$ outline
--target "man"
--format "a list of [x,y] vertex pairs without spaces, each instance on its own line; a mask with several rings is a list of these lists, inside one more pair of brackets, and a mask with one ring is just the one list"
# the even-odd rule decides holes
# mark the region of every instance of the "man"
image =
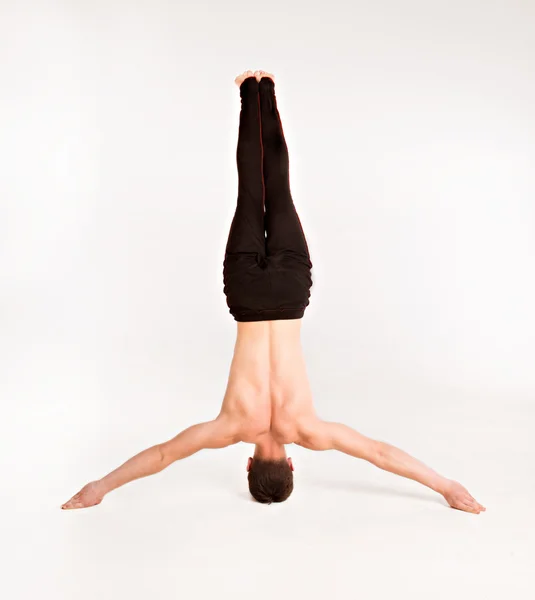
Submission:
[[239,190],[236,210],[229,235],[224,262],[224,289],[230,311],[237,323],[237,339],[226,392],[219,415],[214,420],[189,427],[171,440],[146,449],[101,479],[88,484],[61,508],[81,508],[99,504],[107,493],[128,482],[161,471],[175,461],[185,458],[205,448],[220,448],[240,442],[255,444],[255,451],[247,466],[249,486],[252,496],[261,503],[286,501],[293,489],[293,463],[286,455],[285,445],[294,443],[312,450],[335,449],[370,462],[383,469],[417,481],[443,495],[452,507],[474,513],[486,510],[459,483],[445,478],[406,453],[386,443],[370,439],[342,424],[321,421],[315,413],[300,342],[301,319],[309,302],[312,266],[306,241],[290,192],[288,152],[277,107],[273,76],[262,71],[247,71],[235,79],[240,90],[241,108],[237,154]]

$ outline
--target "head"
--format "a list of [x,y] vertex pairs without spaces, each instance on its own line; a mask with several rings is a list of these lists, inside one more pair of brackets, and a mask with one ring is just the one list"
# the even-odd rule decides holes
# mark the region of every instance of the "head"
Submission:
[[293,490],[293,464],[291,458],[282,457],[278,458],[261,458],[255,454],[255,458],[249,458],[247,467],[248,475],[249,489],[252,496],[260,503],[270,504],[273,502],[283,502],[289,497]]

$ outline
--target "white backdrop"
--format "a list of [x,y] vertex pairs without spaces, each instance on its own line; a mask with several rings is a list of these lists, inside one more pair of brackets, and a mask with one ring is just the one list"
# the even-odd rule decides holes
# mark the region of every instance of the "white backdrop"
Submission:
[[[535,6],[527,1],[277,2],[261,5],[244,2],[101,1],[2,2],[0,8],[0,372],[3,553],[8,568],[5,597],[31,598],[38,593],[57,598],[160,597],[175,591],[206,599],[217,589],[225,597],[296,595],[346,597],[350,588],[374,598],[428,595],[430,578],[448,581],[434,593],[530,598],[527,566],[534,557],[526,529],[532,527],[535,375],[535,175]],[[489,509],[480,518],[447,510],[431,493],[345,457],[292,450],[296,464],[296,493],[285,506],[261,508],[247,501],[245,462],[252,449],[245,446],[195,456],[158,477],[124,487],[92,511],[61,513],[58,506],[87,481],[102,475],[133,453],[219,411],[236,332],[222,292],[222,256],[237,194],[235,154],[240,99],[233,78],[245,69],[274,71],[279,105],[290,153],[292,192],[311,248],[315,282],[303,325],[304,345],[318,413],[400,446],[462,483]]]

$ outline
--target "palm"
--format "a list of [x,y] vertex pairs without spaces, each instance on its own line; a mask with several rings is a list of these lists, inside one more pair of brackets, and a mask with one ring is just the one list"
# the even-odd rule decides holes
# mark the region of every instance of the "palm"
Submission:
[[62,507],[62,509],[72,509],[83,508],[97,505],[102,501],[103,495],[99,489],[97,482],[91,482],[85,486],[67,502]]
[[464,487],[459,483],[455,481],[451,481],[443,495],[444,497],[451,507],[461,510],[478,514],[482,511],[486,511],[485,507],[478,503]]

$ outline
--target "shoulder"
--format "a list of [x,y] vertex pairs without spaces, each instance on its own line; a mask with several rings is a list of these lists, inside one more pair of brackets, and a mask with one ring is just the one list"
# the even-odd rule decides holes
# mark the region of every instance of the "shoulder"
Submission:
[[297,420],[297,439],[296,444],[312,450],[326,450],[332,448],[332,441],[328,423],[314,416],[307,416]]
[[264,432],[269,430],[271,421],[271,408],[269,399],[269,395],[262,390],[248,385],[241,385],[229,387],[222,404],[221,413],[221,417],[232,423],[237,435],[241,438],[245,438],[249,439]]

